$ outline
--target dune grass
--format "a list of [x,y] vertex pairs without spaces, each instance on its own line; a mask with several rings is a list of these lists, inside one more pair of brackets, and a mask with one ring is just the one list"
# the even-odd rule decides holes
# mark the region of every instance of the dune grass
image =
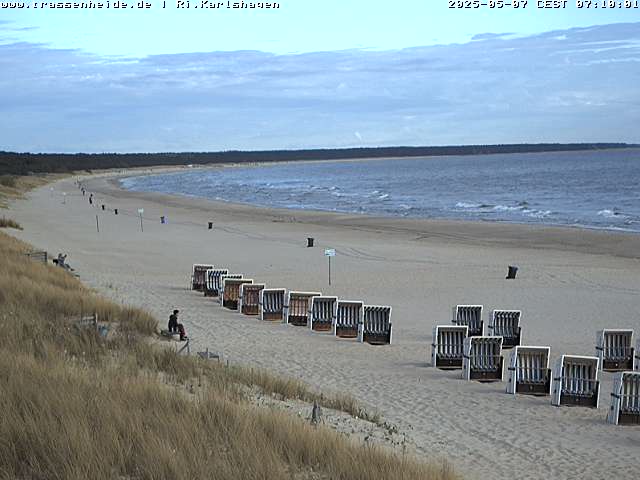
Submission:
[[61,174],[20,176],[8,175],[0,175],[0,208],[6,208],[10,200],[19,198],[23,198],[25,193],[31,189],[36,188],[59,178],[64,178]]
[[1,217],[0,218],[0,228],[12,228],[20,230],[22,230],[22,228],[20,224],[12,219],[3,216]]
[[[23,255],[31,247],[0,232],[0,330],[0,386],[0,478],[39,479],[49,478],[64,479],[182,479],[205,478],[228,479],[452,479],[457,477],[448,464],[428,464],[372,446],[357,444],[325,427],[313,427],[307,422],[285,413],[254,406],[245,400],[242,387],[255,386],[284,397],[311,400],[318,398],[343,410],[360,412],[359,404],[349,397],[320,396],[309,391],[301,382],[275,377],[262,370],[226,366],[192,357],[181,356],[153,341],[158,322],[143,310],[121,306],[99,297],[62,269],[33,261]],[[95,329],[79,326],[77,319],[94,311],[109,329],[108,337],[101,337]]]

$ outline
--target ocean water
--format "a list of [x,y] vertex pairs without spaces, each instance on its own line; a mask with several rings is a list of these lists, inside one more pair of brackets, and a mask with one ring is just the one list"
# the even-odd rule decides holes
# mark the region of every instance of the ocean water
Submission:
[[308,163],[296,163],[204,170],[187,170],[176,173],[125,178],[121,182],[123,187],[134,191],[148,191],[195,196],[224,201],[285,208],[322,210],[370,215],[491,221],[558,225],[640,232],[640,149],[623,150],[440,157]]

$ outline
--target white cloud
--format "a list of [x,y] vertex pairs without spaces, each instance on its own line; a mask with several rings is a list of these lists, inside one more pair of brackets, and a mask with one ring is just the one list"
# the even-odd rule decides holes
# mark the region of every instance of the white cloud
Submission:
[[482,34],[470,43],[380,51],[357,50],[281,55],[252,51],[195,53],[151,56],[139,59],[98,57],[76,50],[51,49],[44,45],[17,43],[0,45],[0,71],[13,73],[0,76],[0,149],[26,151],[143,151],[253,149],[395,145],[414,145],[565,141],[640,141],[636,127],[640,122],[640,64],[640,23],[555,31],[535,36],[514,38],[507,34]]

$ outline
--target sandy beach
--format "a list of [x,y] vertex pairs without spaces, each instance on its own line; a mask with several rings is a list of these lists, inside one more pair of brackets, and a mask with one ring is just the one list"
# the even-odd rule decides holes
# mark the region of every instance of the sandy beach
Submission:
[[[25,228],[14,235],[54,254],[64,251],[83,282],[112,299],[148,309],[164,324],[172,308],[179,308],[195,350],[210,349],[221,352],[232,362],[258,366],[301,379],[322,390],[349,392],[393,423],[415,443],[417,456],[428,459],[448,458],[467,479],[502,478],[632,479],[639,476],[640,428],[609,426],[605,421],[610,402],[613,373],[602,373],[599,409],[552,407],[549,397],[510,396],[505,393],[506,382],[485,384],[460,380],[460,371],[442,371],[429,367],[433,325],[450,323],[453,304],[484,304],[485,319],[493,308],[522,309],[523,345],[551,345],[552,365],[561,354],[595,355],[596,330],[603,328],[633,328],[640,336],[640,235],[572,229],[505,224],[377,218],[327,213],[268,209],[191,198],[129,192],[118,189],[115,173],[83,178],[83,185],[96,196],[92,207],[70,178],[33,191],[27,200],[15,201],[8,214]],[[221,308],[217,302],[187,289],[193,263],[213,263],[273,287],[317,291],[343,298],[393,307],[394,344],[376,347],[280,324],[267,323]],[[330,287],[323,248],[336,248]],[[509,264],[520,266],[517,280],[504,280]],[[315,237],[316,248],[306,248],[306,237]],[[137,210],[144,208],[142,228]],[[168,224],[160,224],[160,215],[167,216]]]

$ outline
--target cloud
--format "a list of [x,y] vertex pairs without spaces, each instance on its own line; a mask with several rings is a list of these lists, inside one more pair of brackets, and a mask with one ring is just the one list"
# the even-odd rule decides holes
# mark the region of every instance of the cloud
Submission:
[[506,38],[507,34],[480,34],[481,41],[389,51],[352,50],[283,55],[252,51],[191,53],[140,58],[102,57],[71,49],[56,49],[25,42],[0,45],[0,70],[13,74],[0,76],[0,150],[76,152],[205,150],[410,145],[567,141],[640,141],[636,127],[640,122],[640,90],[636,82],[640,72],[640,23],[555,31],[528,37]]

